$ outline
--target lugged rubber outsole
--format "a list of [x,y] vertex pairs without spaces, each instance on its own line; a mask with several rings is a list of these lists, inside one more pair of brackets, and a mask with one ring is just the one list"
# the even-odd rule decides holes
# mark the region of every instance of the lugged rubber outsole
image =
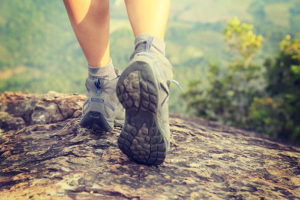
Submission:
[[80,125],[85,128],[91,129],[103,132],[107,132],[112,130],[112,128],[107,122],[101,113],[96,111],[89,111],[89,112],[85,114],[83,118],[81,120]]
[[158,165],[162,163],[166,156],[166,145],[159,127],[157,121],[158,97],[158,83],[156,83],[151,67],[147,63],[138,61],[129,65],[119,78],[117,85],[117,95],[120,102],[126,110],[125,123],[121,133],[118,139],[118,145],[122,152],[130,158],[138,163],[148,165]]

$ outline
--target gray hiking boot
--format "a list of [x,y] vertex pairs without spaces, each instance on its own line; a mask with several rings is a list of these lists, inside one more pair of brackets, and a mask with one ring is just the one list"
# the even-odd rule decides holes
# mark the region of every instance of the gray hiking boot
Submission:
[[120,77],[117,84],[117,94],[118,98],[125,109],[125,123],[118,140],[119,148],[130,158],[139,163],[149,165],[158,165],[162,163],[170,146],[169,112],[168,108],[169,90],[169,85],[172,78],[172,67],[165,55],[165,47],[164,42],[147,35],[140,35],[136,38],[135,45],[135,50],[127,67]]
[[83,112],[80,124],[82,127],[87,128],[93,129],[99,131],[111,131],[114,126],[122,126],[124,121],[124,110],[118,100],[116,94],[116,85],[119,75],[116,70],[117,78],[110,80],[106,77],[102,78],[96,77],[91,77],[87,78],[86,83],[86,87],[88,92],[87,99],[83,107]]

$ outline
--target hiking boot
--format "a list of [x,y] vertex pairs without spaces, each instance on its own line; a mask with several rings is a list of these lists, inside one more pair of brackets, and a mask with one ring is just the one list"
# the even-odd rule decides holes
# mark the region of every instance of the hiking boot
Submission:
[[116,94],[116,84],[119,77],[118,71],[116,71],[118,77],[110,80],[106,77],[101,78],[99,77],[91,77],[87,78],[86,83],[86,87],[88,92],[87,99],[83,106],[83,112],[80,124],[82,127],[91,129],[103,132],[112,130],[114,126],[122,126],[124,121],[124,110],[118,100]]
[[158,165],[162,163],[170,146],[169,112],[168,108],[169,90],[169,85],[172,78],[172,67],[165,55],[165,47],[164,42],[147,35],[139,35],[135,41],[135,50],[127,67],[120,77],[117,84],[117,95],[119,100],[125,109],[125,123],[118,140],[119,149],[130,158],[138,163],[149,165]]

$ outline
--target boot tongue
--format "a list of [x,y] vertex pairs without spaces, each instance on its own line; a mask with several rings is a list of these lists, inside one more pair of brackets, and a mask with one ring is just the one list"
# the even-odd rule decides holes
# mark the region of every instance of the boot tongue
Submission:
[[136,36],[135,41],[135,52],[150,51],[151,48],[154,48],[162,54],[165,55],[165,43],[161,40],[157,38],[150,35],[145,34],[141,34],[141,35]]

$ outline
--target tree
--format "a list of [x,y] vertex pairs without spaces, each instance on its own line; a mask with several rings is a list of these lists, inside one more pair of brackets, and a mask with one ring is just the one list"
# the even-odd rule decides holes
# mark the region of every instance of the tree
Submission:
[[300,39],[293,39],[289,34],[280,42],[280,54],[274,59],[269,59],[265,62],[267,86],[266,88],[267,96],[263,98],[256,98],[252,105],[249,117],[249,122],[254,130],[260,127],[259,130],[265,132],[273,137],[277,137],[283,140],[290,141],[294,143],[300,143]]
[[210,120],[218,121],[223,123],[240,127],[246,127],[248,112],[249,114],[249,109],[255,97],[263,95],[264,87],[264,83],[262,73],[262,67],[251,64],[251,61],[255,54],[262,46],[263,37],[253,33],[253,28],[250,24],[241,23],[239,19],[236,18],[229,21],[224,32],[225,39],[235,54],[235,58],[226,70],[215,64],[211,64],[207,75],[207,79],[209,83],[207,87],[203,87],[204,82],[200,80],[191,82],[188,89],[183,96],[188,102],[188,108],[193,110],[197,116],[203,117]]
[[251,62],[255,54],[262,46],[263,36],[260,35],[256,35],[253,31],[253,26],[249,24],[243,23],[237,18],[234,18],[228,22],[227,26],[224,31],[225,39],[233,51],[238,53],[242,58],[240,61],[241,62],[243,66],[248,67]]

